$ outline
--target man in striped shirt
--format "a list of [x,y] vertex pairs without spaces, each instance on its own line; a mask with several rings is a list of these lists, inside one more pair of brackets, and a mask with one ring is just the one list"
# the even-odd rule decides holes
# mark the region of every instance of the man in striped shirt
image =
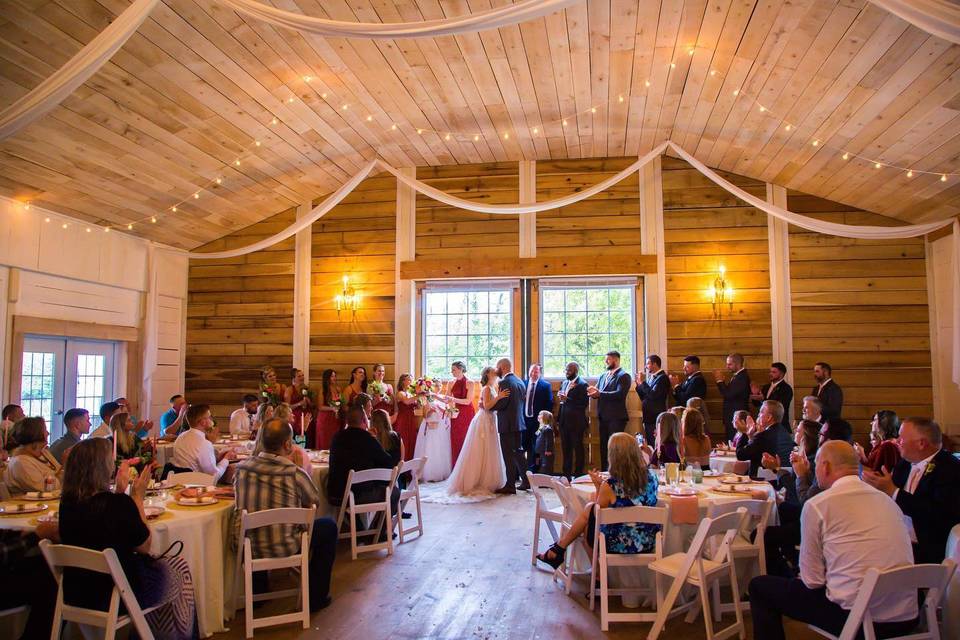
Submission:
[[[308,508],[318,504],[320,500],[319,492],[312,480],[291,458],[293,454],[293,431],[286,421],[275,418],[264,423],[261,439],[263,450],[258,456],[249,459],[238,465],[235,481],[237,512],[244,510],[250,513],[274,508]],[[329,593],[331,574],[336,552],[337,530],[335,522],[329,518],[318,518],[314,523],[312,531],[309,570],[310,610],[317,611],[327,606],[331,600]],[[294,525],[274,525],[253,530],[249,534],[254,558],[291,556],[299,552],[300,530]],[[259,572],[254,574],[254,593],[267,591],[267,573]]]

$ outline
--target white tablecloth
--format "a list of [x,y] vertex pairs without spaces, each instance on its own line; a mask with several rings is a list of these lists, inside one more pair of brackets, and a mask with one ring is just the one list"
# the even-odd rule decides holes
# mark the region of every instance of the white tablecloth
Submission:
[[723,473],[734,473],[734,467],[737,460],[735,453],[723,454],[712,453],[710,456],[710,470]]
[[[156,460],[161,470],[167,463],[172,461],[174,444],[171,442],[159,442],[157,445],[156,456]],[[219,441],[214,444],[214,448],[218,455],[223,451],[232,448],[243,450],[252,451],[254,445],[253,441]]]

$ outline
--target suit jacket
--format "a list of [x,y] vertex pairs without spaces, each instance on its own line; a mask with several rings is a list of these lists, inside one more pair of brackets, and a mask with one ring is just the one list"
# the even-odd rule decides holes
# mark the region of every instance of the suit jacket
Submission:
[[707,390],[707,385],[702,373],[698,371],[688,377],[674,388],[673,392],[677,405],[686,406],[689,399],[693,397],[706,398]]
[[565,433],[571,431],[585,431],[588,427],[587,411],[589,400],[587,393],[588,383],[579,375],[574,381],[564,380],[561,386],[561,392],[565,393],[566,397],[560,404],[558,422],[560,429]]
[[819,399],[823,405],[821,423],[832,417],[840,417],[843,403],[843,395],[842,388],[831,379],[821,390],[820,385],[816,386],[812,389],[811,394]]
[[757,435],[753,439],[741,438],[737,446],[737,460],[750,460],[750,476],[754,478],[761,467],[762,453],[768,453],[779,457],[781,466],[786,467],[790,465],[789,456],[795,445],[788,429],[778,422]]
[[781,422],[788,430],[790,429],[789,410],[793,401],[793,388],[783,379],[774,389],[772,393],[769,393],[771,383],[761,386],[761,392],[762,398],[759,400],[754,400],[753,404],[757,406],[761,405],[764,400],[774,400],[781,403],[784,408],[784,416]]
[[940,563],[944,560],[946,542],[951,528],[960,522],[960,462],[951,453],[941,449],[930,462],[912,494],[903,490],[911,470],[911,463],[902,458],[893,473],[894,484],[900,489],[896,494],[896,501],[904,514],[911,517],[917,537],[914,552],[916,563]]
[[510,395],[497,401],[492,408],[497,414],[498,433],[521,432],[525,430],[523,407],[526,388],[521,379],[511,372],[500,381],[499,390],[510,389]]
[[658,415],[666,410],[670,387],[669,379],[666,373],[661,370],[651,380],[652,384],[644,380],[639,382],[636,387],[636,391],[641,400],[642,410],[642,420],[644,424],[655,424]]
[[718,382],[717,386],[723,398],[722,419],[725,426],[732,426],[734,413],[739,410],[748,410],[750,402],[750,378],[745,368],[742,371],[734,375],[729,382]]
[[608,371],[603,374],[598,381],[597,387],[599,392],[597,408],[598,412],[598,417],[601,422],[614,421],[625,421],[629,419],[626,407],[626,398],[631,386],[631,376],[620,367],[614,376]]
[[526,416],[526,397],[529,380],[523,380],[524,388],[522,400],[524,414],[525,429],[532,432],[536,432],[539,427],[537,417],[540,411],[552,411],[553,403],[552,389],[549,383],[541,377],[537,382],[533,393],[532,412],[532,417]]

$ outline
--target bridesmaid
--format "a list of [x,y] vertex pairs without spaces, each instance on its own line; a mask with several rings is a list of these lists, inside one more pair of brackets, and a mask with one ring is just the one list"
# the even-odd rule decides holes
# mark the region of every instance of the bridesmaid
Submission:
[[366,393],[367,389],[367,372],[364,366],[356,366],[351,372],[349,385],[345,386],[341,393],[344,408],[348,408],[354,397],[360,393]]
[[313,415],[315,411],[312,400],[302,392],[307,388],[304,372],[294,367],[291,371],[292,384],[284,390],[284,402],[290,406],[293,412],[295,434],[300,432],[302,425],[307,436],[307,443],[312,442],[315,429]]
[[419,425],[414,414],[417,402],[416,396],[408,390],[413,381],[411,374],[405,373],[399,377],[396,388],[397,412],[394,426],[402,441],[405,461],[413,458]]
[[325,369],[322,374],[320,403],[317,409],[317,414],[314,445],[316,449],[329,450],[331,442],[334,436],[342,427],[340,416],[341,395],[337,387],[336,372],[332,369]]
[[475,394],[475,384],[466,377],[466,365],[461,361],[454,361],[451,367],[451,372],[455,379],[449,391],[449,395],[446,402],[455,404],[459,410],[459,414],[451,420],[451,438],[452,464],[455,466],[462,447],[470,424],[475,414],[475,409],[473,403],[473,398]]
[[270,404],[276,406],[284,401],[285,393],[285,389],[284,385],[278,382],[276,372],[273,367],[268,365],[261,368],[261,381],[260,386],[261,396],[261,400]]
[[372,370],[374,382],[381,384],[385,388],[385,392],[382,396],[372,392],[373,410],[384,410],[391,418],[391,422],[395,421],[396,406],[395,393],[393,387],[388,383],[384,382],[385,374],[385,366],[379,363],[374,365]]

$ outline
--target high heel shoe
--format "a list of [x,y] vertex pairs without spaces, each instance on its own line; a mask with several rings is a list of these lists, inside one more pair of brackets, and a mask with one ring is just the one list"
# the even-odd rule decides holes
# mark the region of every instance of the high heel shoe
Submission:
[[[555,543],[544,552],[536,556],[538,560],[556,569],[564,562],[565,554],[565,548],[561,547]],[[553,557],[548,557],[548,553],[553,552]]]

